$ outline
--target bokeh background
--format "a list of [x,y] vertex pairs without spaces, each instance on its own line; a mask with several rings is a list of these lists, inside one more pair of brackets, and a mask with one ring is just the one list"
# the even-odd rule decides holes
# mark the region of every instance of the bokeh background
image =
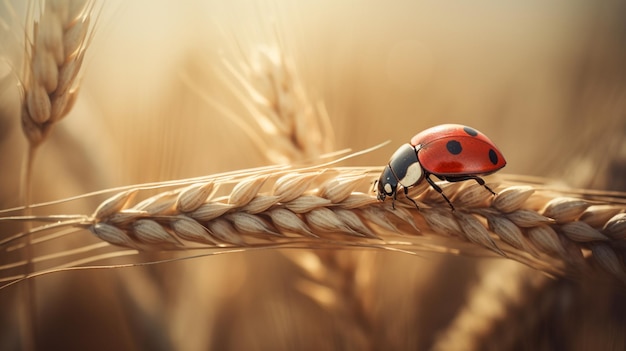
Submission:
[[[322,101],[331,119],[335,148],[363,149],[390,139],[389,146],[347,162],[352,165],[383,165],[393,151],[419,131],[440,123],[466,123],[489,135],[507,157],[506,173],[547,177],[563,185],[591,189],[626,191],[626,4],[622,2],[558,1],[506,2],[491,0],[469,2],[401,1],[386,3],[374,1],[184,1],[104,1],[95,7],[96,30],[84,64],[80,96],[72,113],[55,128],[37,156],[33,179],[35,203],[121,185],[182,178],[266,165],[263,153],[232,120],[231,113],[253,120],[239,97],[243,90],[227,67],[253,61],[259,47],[278,48],[291,59],[311,101]],[[252,251],[145,267],[60,273],[36,278],[37,343],[44,349],[256,350],[333,349],[428,349],[434,347],[488,275],[496,286],[492,301],[511,301],[501,314],[503,330],[485,329],[477,349],[489,349],[490,341],[523,349],[553,349],[556,344],[568,349],[623,347],[623,303],[616,305],[611,287],[586,288],[558,279],[520,298],[529,283],[546,278],[540,273],[509,261],[428,254],[418,257],[386,252],[337,251],[316,255],[303,251]],[[9,58],[2,67],[0,130],[0,209],[18,205],[19,183],[26,144],[19,125],[19,94],[10,67],[16,68],[15,47],[25,28],[5,7],[2,54]],[[17,300],[23,299],[19,285],[0,291],[2,349],[19,349]],[[324,305],[303,293],[310,279],[293,261],[294,254],[320,263],[334,304]],[[98,202],[85,200],[54,209],[63,213],[91,213]],[[14,3],[19,20],[24,8]],[[499,340],[511,333],[513,341]],[[476,310],[477,325],[482,313]]]

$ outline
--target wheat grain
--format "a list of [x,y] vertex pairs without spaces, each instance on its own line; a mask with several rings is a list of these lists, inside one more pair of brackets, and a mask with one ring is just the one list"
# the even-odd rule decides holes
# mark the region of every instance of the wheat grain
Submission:
[[560,227],[561,230],[566,237],[573,241],[580,242],[585,242],[602,241],[609,239],[599,231],[593,228],[588,224],[584,222],[580,221],[573,221],[571,222],[563,223]]
[[524,236],[521,228],[517,226],[511,221],[504,217],[493,215],[488,215],[487,217],[489,229],[499,236],[498,237],[508,244],[517,249],[528,252],[536,256],[536,254]]
[[626,239],[626,213],[619,213],[609,219],[603,227],[603,232],[608,236],[613,239]]
[[214,190],[214,185],[211,181],[207,183],[192,184],[187,188],[181,191],[176,202],[177,210],[184,213],[191,212],[196,210],[204,203]]
[[116,245],[134,248],[138,248],[139,246],[132,238],[128,236],[126,232],[113,225],[105,223],[97,223],[90,227],[90,230],[94,232],[99,238],[114,245]]
[[574,198],[557,197],[557,198],[550,200],[546,205],[543,211],[543,215],[554,219],[558,223],[567,223],[575,220],[591,205],[583,200],[573,199]]
[[499,192],[497,197],[493,200],[493,207],[503,213],[509,213],[519,209],[534,192],[533,188],[529,186],[511,186]]
[[520,209],[513,212],[506,214],[506,217],[520,227],[527,228],[535,227],[539,224],[548,224],[556,222],[554,219],[544,216],[533,210],[529,209]]

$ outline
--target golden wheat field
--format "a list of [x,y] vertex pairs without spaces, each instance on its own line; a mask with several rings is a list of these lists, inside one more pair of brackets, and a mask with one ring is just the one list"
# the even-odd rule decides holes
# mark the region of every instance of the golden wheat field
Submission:
[[[0,350],[625,350],[626,342],[626,3],[578,1],[379,2],[350,0],[309,2],[286,0],[188,1],[6,0],[0,8]],[[505,169],[484,177],[487,188],[472,180],[456,182],[422,180],[393,199],[377,200],[377,181],[395,150],[423,129],[446,123],[470,125],[488,136],[507,159]],[[434,188],[440,187],[451,205]]]

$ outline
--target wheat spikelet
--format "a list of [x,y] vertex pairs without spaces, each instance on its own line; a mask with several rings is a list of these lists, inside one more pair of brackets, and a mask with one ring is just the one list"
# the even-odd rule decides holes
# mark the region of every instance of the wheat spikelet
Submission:
[[24,96],[21,118],[23,131],[31,146],[37,146],[45,139],[52,125],[64,117],[71,109],[76,99],[78,92],[77,79],[90,38],[91,13],[93,9],[93,1],[85,0],[77,1],[53,0],[46,2],[40,16],[34,24],[32,42],[26,47],[27,65],[22,79]]

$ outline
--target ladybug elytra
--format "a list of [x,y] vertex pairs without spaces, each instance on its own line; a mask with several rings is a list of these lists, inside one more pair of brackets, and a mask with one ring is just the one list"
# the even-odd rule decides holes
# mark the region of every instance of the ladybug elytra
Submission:
[[458,182],[472,179],[495,195],[480,176],[491,174],[506,166],[506,162],[502,154],[491,140],[477,130],[467,126],[455,124],[444,124],[424,130],[413,137],[410,142],[403,145],[392,155],[388,164],[384,169],[378,181],[377,198],[383,202],[387,196],[396,200],[398,187],[402,186],[406,197],[417,206],[414,200],[407,196],[409,188],[418,184],[425,179],[433,189],[440,193],[454,211],[454,207],[442,190],[429,176],[433,175],[441,180],[452,182]]

